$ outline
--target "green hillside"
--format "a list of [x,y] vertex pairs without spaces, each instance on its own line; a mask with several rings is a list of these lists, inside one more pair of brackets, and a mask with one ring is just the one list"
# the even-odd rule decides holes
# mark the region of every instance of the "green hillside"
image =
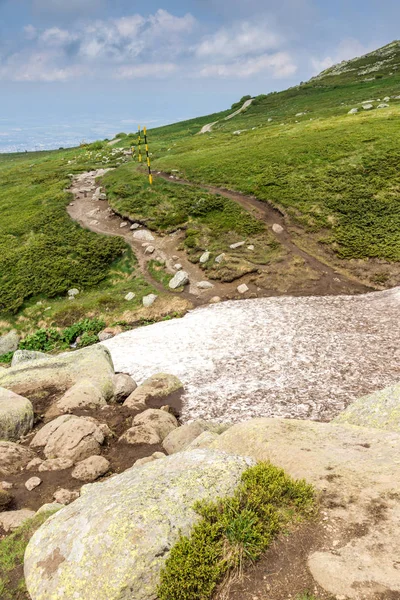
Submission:
[[[258,96],[244,112],[227,119],[249,97],[245,97],[225,111],[148,131],[154,172],[165,171],[195,184],[210,184],[251,195],[279,209],[285,216],[285,225],[293,243],[321,261],[373,288],[389,287],[400,284],[400,42],[395,42],[363,57],[344,62],[289,90]],[[251,273],[266,264],[283,279],[298,263],[285,261],[286,255],[277,239],[260,222],[232,200],[221,199],[216,190],[206,193],[191,185],[182,187],[174,178],[167,182],[156,178],[150,190],[144,166],[133,161],[123,164],[115,159],[106,143],[96,143],[91,148],[30,154],[0,155],[0,212],[0,308],[2,329],[7,330],[11,325],[27,329],[43,324],[66,325],[86,315],[106,317],[109,312],[116,321],[127,308],[122,295],[134,287],[138,294],[133,306],[139,307],[141,296],[153,290],[141,275],[132,252],[121,240],[93,234],[72,222],[65,210],[72,197],[66,190],[70,175],[104,165],[117,167],[104,178],[110,204],[122,214],[142,220],[152,230],[166,233],[178,227],[186,233],[183,248],[194,263],[207,248],[216,254],[244,236],[257,248],[255,255],[228,256],[224,272],[208,264],[204,268],[210,277],[229,281],[243,273]],[[65,300],[66,291],[73,286],[84,290],[74,309]],[[121,137],[113,147],[127,148],[136,143],[136,133]],[[213,122],[210,132],[199,135],[201,128]],[[364,110],[366,100],[371,102],[372,108]],[[269,290],[286,291],[271,284]]]

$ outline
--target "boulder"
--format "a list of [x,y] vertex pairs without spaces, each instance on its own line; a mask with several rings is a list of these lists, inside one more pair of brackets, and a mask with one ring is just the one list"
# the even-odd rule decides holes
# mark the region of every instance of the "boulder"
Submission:
[[257,460],[268,460],[287,471],[293,478],[305,478],[324,494],[322,498],[325,530],[324,551],[310,553],[308,564],[311,572],[317,583],[333,596],[357,600],[361,598],[368,600],[376,599],[376,592],[385,590],[389,596],[400,592],[400,581],[398,567],[393,558],[400,555],[400,434],[354,426],[306,421],[261,418],[235,425],[218,437],[211,447],[216,449],[252,457]]
[[11,532],[15,530],[21,526],[27,521],[35,516],[35,512],[27,509],[23,509],[21,510],[13,511],[9,511],[0,513],[0,527],[7,533]]
[[51,435],[64,423],[71,419],[76,418],[72,415],[62,415],[43,426],[36,434],[29,445],[33,448],[45,447]]
[[30,361],[45,359],[49,357],[45,353],[33,351],[25,350],[17,350],[14,354],[11,362],[11,366],[13,367],[19,364]]
[[26,550],[24,570],[27,587],[32,600],[42,600],[53,597],[62,600],[83,598],[87,600],[124,600],[130,598],[137,600],[155,600],[161,571],[172,547],[181,535],[188,535],[199,517],[192,508],[196,501],[210,501],[233,493],[239,482],[243,471],[253,464],[251,460],[206,450],[199,450],[188,453],[183,453],[128,470],[103,482],[82,487],[82,496],[72,504],[54,515],[33,535]]
[[114,391],[112,381],[114,369],[110,353],[103,345],[96,345],[75,352],[71,352],[44,359],[26,362],[12,367],[4,372],[0,372],[0,386],[4,387],[24,396],[36,393],[42,389],[54,389],[64,392],[80,381],[88,380],[97,386],[105,400],[111,399]]
[[17,440],[22,436],[26,434],[32,429],[34,420],[34,413],[32,404],[29,400],[9,390],[0,387],[0,439],[5,440]]
[[57,458],[53,459],[49,459],[42,462],[39,466],[38,471],[40,472],[65,470],[73,467],[73,460],[66,458]]
[[169,433],[178,427],[178,423],[175,417],[170,413],[156,409],[149,409],[134,417],[133,421],[133,425],[141,424],[146,425],[155,430],[162,441],[166,438]]
[[[54,408],[60,413],[68,413],[77,409],[96,409],[106,405],[106,402],[99,388],[89,380],[81,380],[69,389],[60,400],[56,403]],[[53,407],[49,410],[51,411]]]
[[388,108],[389,106],[390,105],[386,103],[382,103],[378,105],[377,108],[380,109]]
[[5,476],[11,475],[17,473],[27,466],[29,462],[33,460],[36,456],[32,451],[27,448],[12,442],[6,441],[0,441],[0,475]]
[[18,334],[14,329],[6,334],[0,337],[0,356],[11,352],[15,352],[18,348],[20,338]]
[[169,374],[160,373],[150,377],[131,394],[124,403],[124,407],[135,408],[138,403],[144,404],[151,408],[158,408],[167,404],[173,407],[179,407],[179,399],[183,391],[183,385],[177,377]]
[[114,401],[118,403],[122,403],[128,396],[136,390],[137,386],[136,382],[127,374],[119,373],[113,376],[114,392]]
[[362,106],[364,110],[370,110],[374,108],[373,104],[372,104],[366,103],[368,104],[363,104]]
[[179,270],[170,281],[169,284],[169,288],[172,289],[177,289],[189,283],[189,277],[188,273],[182,270]]
[[101,456],[92,456],[78,463],[72,472],[71,476],[76,479],[82,481],[89,482],[93,482],[101,476],[105,474],[109,470],[110,464],[108,460]]
[[218,438],[220,434],[210,431],[204,431],[200,435],[193,440],[184,450],[192,450],[202,448],[209,448]]
[[366,427],[395,431],[400,433],[400,384],[396,384],[361,398],[352,403],[349,407],[336,417],[333,422],[345,424],[344,423]]
[[104,436],[100,428],[93,423],[83,418],[77,417],[73,418],[61,424],[50,436],[44,449],[44,453],[47,459],[60,458],[67,458],[71,460],[75,463],[96,454],[100,454],[100,446],[104,441]]
[[72,491],[67,489],[61,488],[54,493],[53,497],[57,503],[64,505],[67,505],[71,503],[77,499],[80,495],[79,491]]
[[194,421],[191,423],[185,424],[171,432],[163,441],[163,447],[169,455],[185,450],[193,441],[205,431],[207,430],[206,424],[202,421]]
[[149,242],[154,241],[154,237],[151,233],[151,232],[147,230],[141,229],[142,230],[138,230],[134,231],[133,235],[133,239],[138,240],[136,241]]
[[150,294],[148,295],[143,297],[142,302],[144,307],[147,308],[151,307],[154,303],[158,297],[158,296],[154,294]]
[[119,442],[123,442],[133,446],[150,445],[158,445],[161,443],[161,439],[159,435],[155,429],[147,424],[136,424],[129,429],[119,438]]

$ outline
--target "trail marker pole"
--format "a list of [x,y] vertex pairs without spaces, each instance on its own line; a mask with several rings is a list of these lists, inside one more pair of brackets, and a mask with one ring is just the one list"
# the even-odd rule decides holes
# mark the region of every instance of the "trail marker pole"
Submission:
[[139,126],[138,129],[139,133],[138,138],[138,161],[141,162],[142,162],[141,144],[141,126]]
[[153,183],[153,178],[151,168],[151,164],[150,160],[148,143],[147,136],[147,129],[148,128],[144,127],[144,137],[146,153],[147,163],[149,175],[149,181],[151,186]]

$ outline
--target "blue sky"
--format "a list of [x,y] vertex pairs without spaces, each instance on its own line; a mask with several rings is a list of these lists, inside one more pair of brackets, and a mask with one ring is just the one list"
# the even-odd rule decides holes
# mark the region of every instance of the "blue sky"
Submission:
[[118,130],[134,130],[137,123],[154,126],[224,109],[247,93],[253,95],[286,88],[308,78],[332,64],[361,54],[399,38],[400,2],[393,0],[273,0],[150,0],[143,2],[120,0],[0,0],[0,151],[74,144],[80,140],[110,136]]

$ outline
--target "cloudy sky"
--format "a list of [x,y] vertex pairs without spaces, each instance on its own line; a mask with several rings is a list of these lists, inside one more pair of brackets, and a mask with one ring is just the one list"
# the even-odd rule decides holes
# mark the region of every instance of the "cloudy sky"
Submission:
[[338,61],[356,56],[399,38],[400,4],[397,0],[249,0],[136,0],[0,0],[0,149],[21,149],[21,144],[31,147],[53,147],[59,143],[71,144],[82,138],[94,139],[114,133],[118,130],[133,130],[138,122],[152,126],[225,109],[244,95],[264,93],[289,87]]

